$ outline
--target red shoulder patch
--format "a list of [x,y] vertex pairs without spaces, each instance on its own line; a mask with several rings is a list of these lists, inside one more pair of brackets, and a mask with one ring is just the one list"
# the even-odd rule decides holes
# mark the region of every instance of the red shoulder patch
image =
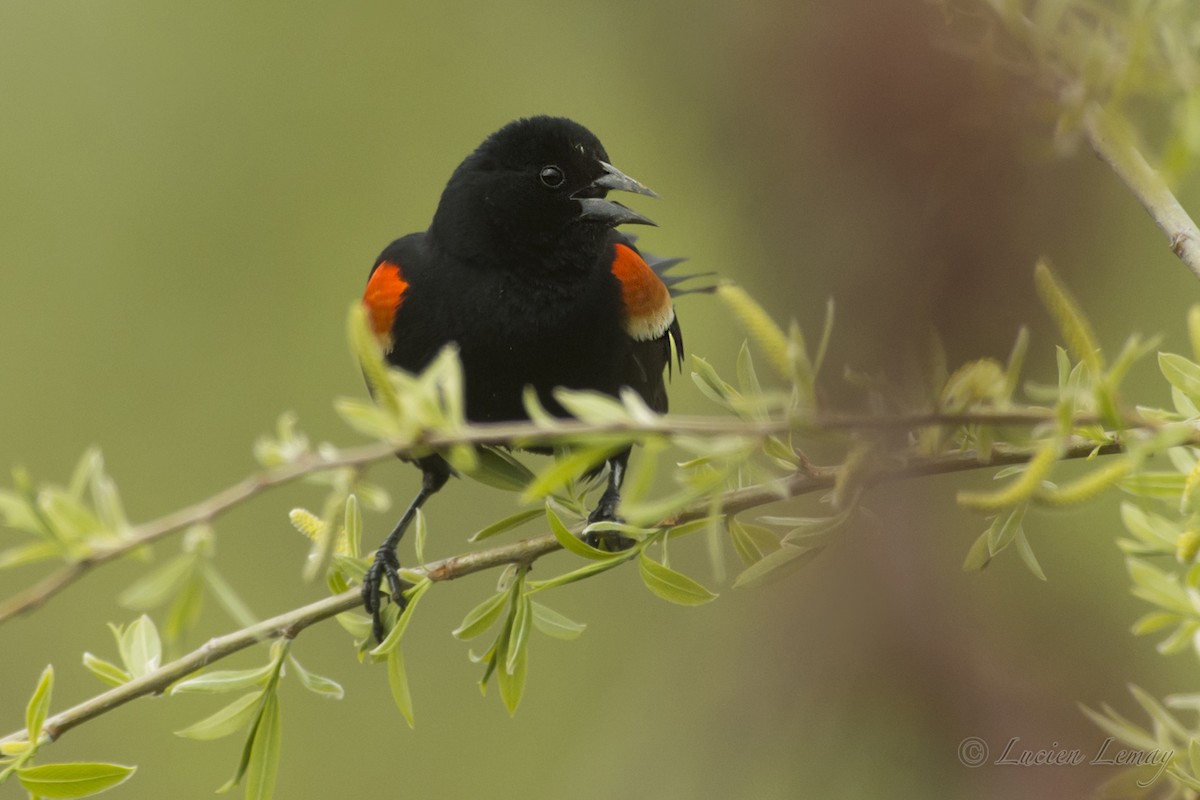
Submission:
[[615,247],[615,255],[611,269],[612,273],[621,282],[623,302],[626,312],[625,330],[634,339],[643,341],[657,339],[666,334],[674,318],[673,306],[668,289],[659,277],[632,247],[618,243]]
[[372,273],[363,296],[363,303],[367,308],[373,330],[378,338],[384,343],[385,348],[389,349],[395,315],[402,303],[408,284],[404,279],[399,265],[385,261],[379,264]]

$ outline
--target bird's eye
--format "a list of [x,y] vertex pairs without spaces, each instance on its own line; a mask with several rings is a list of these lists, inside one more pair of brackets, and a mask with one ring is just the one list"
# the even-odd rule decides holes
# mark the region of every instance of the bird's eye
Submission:
[[542,184],[549,188],[554,189],[559,188],[564,182],[565,176],[562,170],[556,166],[549,165],[542,168],[539,174],[539,178]]

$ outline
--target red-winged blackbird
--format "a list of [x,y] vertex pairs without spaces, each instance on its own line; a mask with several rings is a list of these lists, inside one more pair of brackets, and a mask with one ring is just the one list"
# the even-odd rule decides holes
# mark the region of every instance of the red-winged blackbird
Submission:
[[[623,223],[655,224],[638,213],[605,197],[611,189],[658,196],[614,167],[602,145],[590,131],[567,119],[541,116],[512,122],[487,138],[451,175],[428,231],[399,238],[382,252],[372,270],[363,300],[389,362],[411,372],[423,369],[446,343],[456,342],[464,371],[466,417],[475,422],[524,420],[523,387],[533,386],[542,404],[555,415],[567,415],[551,393],[556,386],[617,395],[622,387],[631,387],[658,413],[668,410],[663,371],[671,359],[671,339],[682,359],[682,339],[667,286],[656,271],[672,263],[644,259],[631,240],[614,229]],[[386,578],[394,602],[403,603],[396,546],[420,506],[446,483],[453,471],[443,457],[432,455],[415,460],[424,474],[421,489],[377,553],[361,587],[366,609],[372,614],[376,638],[382,639],[380,584]],[[629,453],[628,449],[608,459],[608,484],[588,522],[614,519]]]

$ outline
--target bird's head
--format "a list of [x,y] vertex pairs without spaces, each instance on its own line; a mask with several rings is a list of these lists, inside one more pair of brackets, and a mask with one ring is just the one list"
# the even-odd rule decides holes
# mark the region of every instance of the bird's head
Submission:
[[512,122],[487,138],[455,171],[441,198],[433,228],[440,242],[453,247],[453,238],[501,240],[521,250],[546,250],[606,239],[608,230],[622,224],[654,224],[650,219],[607,197],[609,191],[617,190],[658,197],[652,190],[613,167],[601,142],[583,126],[564,118],[540,116]]

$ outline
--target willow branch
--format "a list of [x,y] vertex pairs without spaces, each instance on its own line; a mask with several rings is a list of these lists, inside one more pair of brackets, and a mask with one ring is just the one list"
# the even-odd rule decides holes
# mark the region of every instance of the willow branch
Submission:
[[[908,429],[933,425],[957,425],[975,423],[1003,425],[1034,425],[1054,421],[1051,412],[1036,409],[1005,411],[988,411],[947,415],[932,414],[881,416],[855,415],[824,415],[793,421],[783,419],[750,422],[722,417],[693,417],[675,416],[605,423],[563,420],[548,428],[531,422],[475,424],[454,433],[432,433],[404,446],[381,443],[345,450],[331,459],[316,453],[307,453],[285,466],[254,474],[198,503],[134,527],[117,542],[105,544],[77,560],[66,565],[0,603],[0,623],[36,609],[96,567],[193,525],[208,523],[234,507],[274,487],[289,483],[314,473],[344,467],[363,467],[422,449],[436,449],[458,444],[481,445],[501,445],[519,442],[545,444],[585,435],[737,435],[758,438],[784,433],[795,428],[812,431],[889,428]],[[1079,424],[1089,424],[1095,420],[1081,420]]]
[[[53,741],[68,731],[142,696],[162,694],[174,683],[219,660],[264,641],[282,637],[293,638],[312,625],[361,606],[360,590],[351,589],[211,640],[194,651],[146,675],[95,696],[48,719],[42,731]],[[1032,449],[997,443],[987,464],[973,451],[953,451],[939,455],[883,464],[864,478],[868,486],[918,477],[1028,462]],[[434,581],[446,581],[509,564],[529,564],[562,548],[555,536],[548,534],[509,544],[450,557],[414,570]],[[722,496],[722,513],[732,515],[778,501],[832,488],[838,477],[841,466],[811,466],[770,485],[758,485],[725,492]],[[1062,458],[1075,459],[1123,452],[1124,446],[1119,440],[1098,446],[1090,439],[1075,436],[1069,440]],[[711,506],[704,500],[659,523],[659,527],[673,526],[709,515]],[[0,742],[23,741],[28,736],[24,730],[8,734]]]
[[[745,421],[725,417],[669,416],[598,423],[565,418],[548,427],[531,422],[473,424],[453,433],[429,433],[407,444],[379,443],[344,450],[332,458],[308,452],[288,465],[256,473],[198,503],[136,526],[118,541],[102,545],[0,603],[0,624],[37,608],[96,567],[194,525],[208,523],[229,510],[270,489],[319,472],[345,467],[363,468],[395,456],[458,445],[554,444],[582,436],[671,436],[675,435],[740,436],[759,439],[792,431],[816,433],[852,430],[912,430],[924,427],[980,424],[1006,427],[1035,426],[1057,422],[1053,412],[1047,409],[1022,408],[1007,410],[983,410],[959,413],[931,413],[880,415],[822,414],[789,420]],[[1155,424],[1133,416],[1125,421],[1130,428],[1154,428]],[[1081,417],[1073,422],[1077,425],[1098,424],[1099,418]]]
[[1161,176],[1146,160],[1135,144],[1133,136],[1123,123],[1095,102],[1086,109],[1082,126],[1092,147],[1099,157],[1108,164],[1140,202],[1166,236],[1174,253],[1200,279],[1200,229],[1172,192]]

